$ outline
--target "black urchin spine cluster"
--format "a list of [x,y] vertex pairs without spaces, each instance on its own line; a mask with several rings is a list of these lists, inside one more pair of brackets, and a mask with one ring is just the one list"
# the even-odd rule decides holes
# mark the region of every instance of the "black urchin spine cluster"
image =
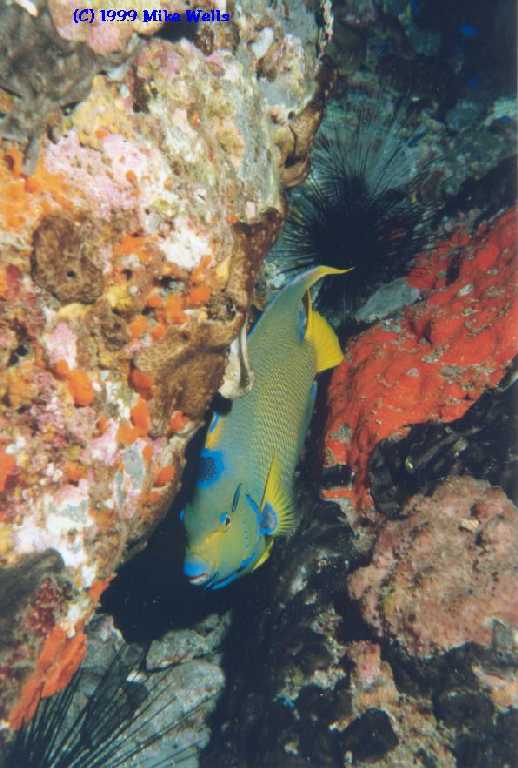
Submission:
[[[0,768],[121,768],[144,765],[148,768],[163,768],[180,765],[198,752],[199,744],[195,741],[185,746],[174,746],[175,733],[192,718],[209,699],[203,701],[180,717],[174,716],[166,728],[152,727],[153,721],[165,712],[178,698],[168,680],[169,668],[158,672],[147,687],[138,682],[138,674],[145,662],[145,652],[124,644],[119,652],[115,653],[109,666],[92,692],[80,706],[73,707],[81,695],[83,669],[78,671],[70,684],[61,693],[41,701],[34,717],[17,731],[14,739],[0,755]],[[153,760],[150,750],[167,737],[173,742],[168,756]]]
[[410,125],[410,117],[406,106],[383,111],[377,101],[370,105],[343,109],[340,117],[327,118],[322,125],[312,155],[312,169],[306,183],[292,193],[289,212],[283,232],[272,254],[282,271],[291,274],[321,264],[339,268],[354,267],[353,271],[344,276],[327,278],[321,285],[318,302],[321,307],[348,313],[355,311],[360,300],[378,284],[399,276],[406,271],[411,260],[430,239],[429,225],[438,205],[425,202],[421,193],[430,174],[430,160],[422,157],[419,145],[421,137]]

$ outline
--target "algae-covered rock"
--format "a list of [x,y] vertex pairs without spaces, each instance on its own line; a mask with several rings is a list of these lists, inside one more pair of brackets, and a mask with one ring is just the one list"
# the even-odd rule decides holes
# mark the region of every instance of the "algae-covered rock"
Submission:
[[416,496],[407,504],[405,520],[387,522],[382,528],[375,547],[371,564],[350,576],[348,580],[349,594],[359,601],[365,618],[378,634],[392,636],[411,655],[428,656],[470,642],[490,649],[494,644],[495,625],[508,626],[511,633],[518,624],[518,606],[513,598],[516,582],[518,535],[517,510],[500,489],[492,488],[484,481],[463,477],[450,479],[441,485],[430,498]]

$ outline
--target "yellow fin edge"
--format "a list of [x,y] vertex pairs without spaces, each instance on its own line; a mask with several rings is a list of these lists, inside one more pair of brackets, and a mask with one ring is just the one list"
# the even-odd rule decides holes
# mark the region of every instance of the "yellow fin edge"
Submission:
[[251,570],[254,571],[262,565],[270,556],[273,545],[273,540],[270,540],[267,544],[265,549],[262,554],[259,558],[254,565]]

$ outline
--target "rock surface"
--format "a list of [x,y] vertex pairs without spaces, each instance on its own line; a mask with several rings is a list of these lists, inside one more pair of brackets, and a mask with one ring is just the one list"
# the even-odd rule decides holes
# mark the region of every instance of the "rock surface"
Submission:
[[430,495],[445,477],[463,475],[488,480],[493,486],[500,487],[514,503],[518,503],[518,447],[515,442],[518,431],[518,414],[514,406],[518,392],[518,381],[514,364],[497,387],[489,389],[477,400],[461,418],[446,423],[427,422],[413,426],[404,438],[388,438],[378,443],[369,461],[368,475],[370,491],[378,511],[390,519],[401,518],[405,502],[414,494]]
[[518,577],[518,511],[500,489],[490,487],[486,482],[464,477],[446,480],[430,498],[415,496],[404,509],[405,519],[385,523],[380,530],[370,565],[357,571],[347,579],[350,597],[360,601],[363,616],[376,633],[395,641],[410,655],[430,656],[470,642],[489,649],[496,644],[495,633],[505,631],[511,634],[518,629],[518,602],[513,598]]
[[[35,753],[45,766],[59,760],[73,760],[83,765],[103,764],[142,768],[181,764],[188,768],[196,768],[198,752],[209,738],[208,719],[224,683],[218,652],[222,633],[222,624],[217,617],[211,616],[189,630],[180,631],[177,644],[174,632],[170,632],[147,648],[134,644],[125,643],[118,631],[114,629],[111,617],[98,616],[87,626],[88,653],[72,683],[67,689],[41,703],[35,719],[17,732],[13,741],[0,755],[1,767],[27,766]],[[179,654],[174,646],[183,647]]]
[[[2,11],[16,16],[19,34],[9,39],[9,70],[1,75],[16,96],[0,90],[8,114],[18,121],[20,131],[5,130],[0,149],[0,501],[0,578],[7,583],[28,572],[9,612],[13,619],[0,651],[0,711],[15,727],[32,712],[39,694],[48,695],[65,684],[85,653],[84,624],[130,543],[142,542],[165,512],[178,487],[188,438],[200,426],[210,399],[222,381],[228,348],[244,321],[257,266],[276,233],[284,212],[282,188],[304,175],[307,151],[321,114],[325,86],[319,60],[320,31],[314,14],[307,11],[298,27],[292,9],[279,14],[267,3],[233,4],[231,22],[181,33],[176,43],[157,38],[139,41],[137,35],[152,32],[123,21],[109,40],[109,24],[70,28],[64,2]],[[79,90],[72,82],[55,92],[47,87],[67,65],[64,50],[92,61]],[[42,23],[57,45],[39,51],[27,73],[19,64]],[[34,98],[35,67],[42,71],[41,110]],[[25,139],[37,144],[31,169],[24,162]],[[118,68],[98,56],[116,55]]]

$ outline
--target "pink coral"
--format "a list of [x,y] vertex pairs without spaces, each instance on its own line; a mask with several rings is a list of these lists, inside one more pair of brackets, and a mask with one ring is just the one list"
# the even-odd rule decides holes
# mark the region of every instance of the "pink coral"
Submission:
[[[53,174],[62,175],[71,179],[74,186],[88,196],[90,205],[94,206],[97,211],[101,216],[106,217],[116,210],[134,209],[135,205],[135,192],[133,184],[123,175],[117,178],[110,168],[110,161],[100,153],[88,147],[81,146],[78,135],[75,131],[71,131],[55,144],[49,144],[45,157],[46,168]],[[91,182],[95,177],[95,184]]]

